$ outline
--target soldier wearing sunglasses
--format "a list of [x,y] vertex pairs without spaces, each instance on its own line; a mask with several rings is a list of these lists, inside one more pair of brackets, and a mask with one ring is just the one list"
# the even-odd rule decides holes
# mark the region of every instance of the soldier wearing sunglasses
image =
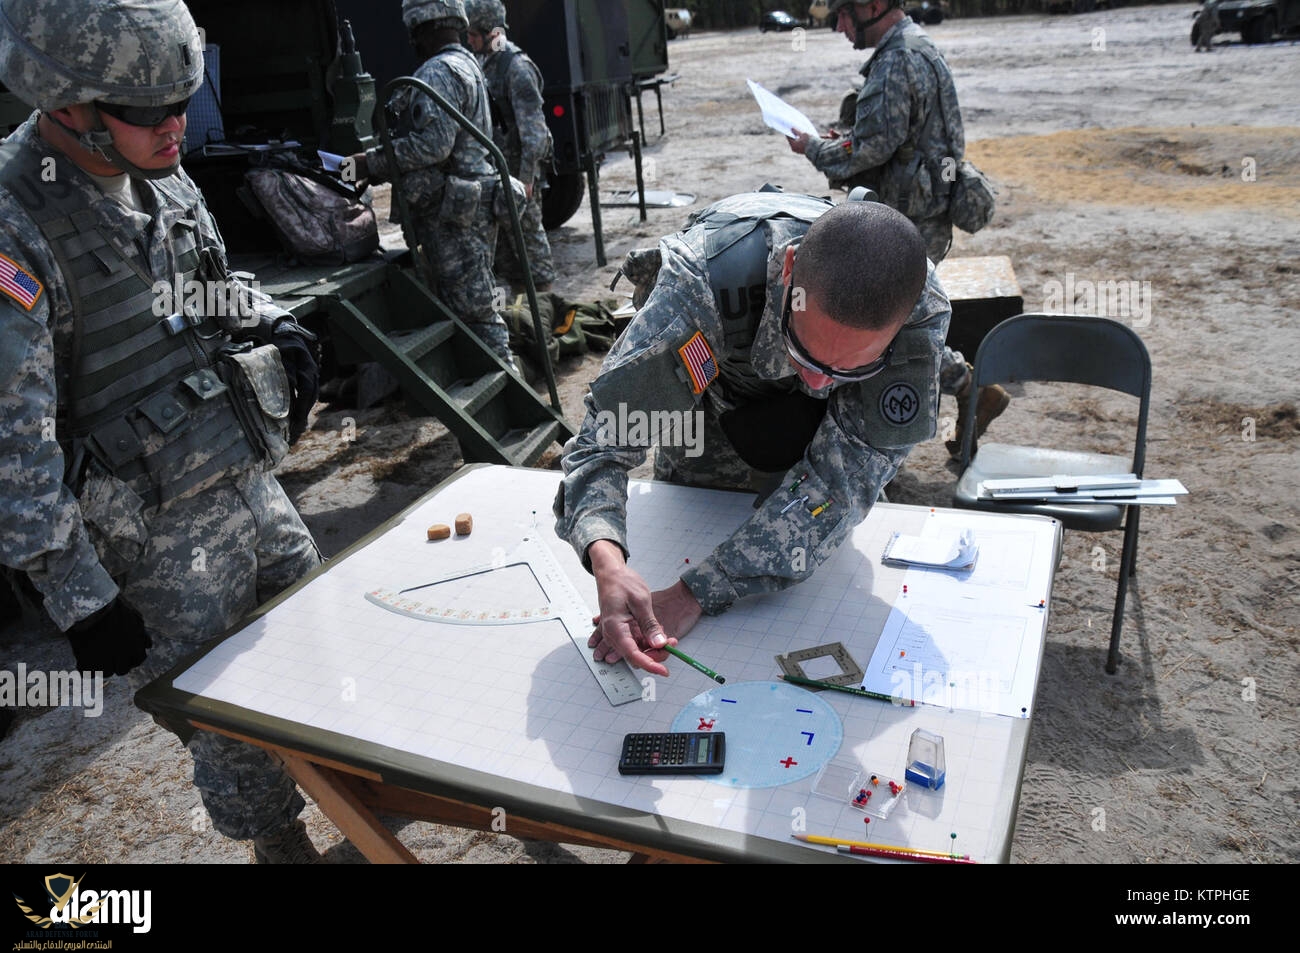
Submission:
[[[620,272],[632,280],[639,311],[607,357],[587,399],[584,425],[564,449],[562,483],[555,502],[558,535],[568,540],[596,578],[600,615],[589,644],[598,659],[627,661],[654,674],[667,675],[665,641],[683,637],[703,614],[720,614],[740,598],[793,586],[812,574],[862,520],[915,444],[936,434],[940,361],[951,313],[916,227],[898,212],[878,202],[850,201],[836,207],[821,199],[766,190],[730,197],[692,216],[685,230],[662,240],[657,249],[631,253]],[[650,442],[655,444],[655,478],[698,486],[757,491],[756,513],[705,559],[691,562],[675,585],[653,593],[626,561],[637,542],[626,538],[627,472],[645,461]],[[659,421],[658,428],[623,429],[621,422]]]
[[[198,189],[180,167],[186,105],[203,80],[203,51],[195,24],[182,0],[0,0],[0,82],[37,111],[0,145],[0,573],[17,584],[50,626],[68,637],[78,670],[125,676],[136,690],[321,563],[310,534],[272,472],[314,403],[316,369],[310,333],[228,271],[222,239]],[[187,741],[194,760],[194,781],[217,830],[232,838],[250,840],[259,862],[314,862],[320,859],[298,815],[305,805],[291,777],[262,749],[201,730]],[[226,288],[226,295],[173,293],[194,285]]]

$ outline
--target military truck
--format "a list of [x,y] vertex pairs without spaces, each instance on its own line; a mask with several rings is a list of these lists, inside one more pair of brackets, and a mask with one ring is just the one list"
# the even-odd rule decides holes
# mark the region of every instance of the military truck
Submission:
[[[198,26],[204,31],[207,83],[190,105],[184,166],[201,188],[224,236],[233,268],[253,272],[262,290],[328,342],[327,365],[378,362],[396,378],[411,408],[438,418],[457,438],[466,460],[531,466],[553,445],[572,437],[575,429],[564,420],[549,360],[538,353],[551,392],[549,405],[502,363],[418,276],[408,251],[398,250],[350,264],[306,266],[285,257],[270,226],[258,220],[239,192],[255,154],[287,149],[306,157],[320,150],[346,155],[376,142],[372,120],[379,92],[362,66],[364,51],[331,0],[186,0]],[[8,131],[28,117],[32,109],[0,86],[0,127]],[[382,8],[402,30],[398,5]]]
[[[1285,35],[1300,32],[1300,0],[1221,0],[1217,6],[1219,25],[1217,33],[1239,33],[1244,43],[1259,44],[1268,42],[1277,34]],[[1190,38],[1193,47],[1198,44],[1200,25],[1194,22]]]

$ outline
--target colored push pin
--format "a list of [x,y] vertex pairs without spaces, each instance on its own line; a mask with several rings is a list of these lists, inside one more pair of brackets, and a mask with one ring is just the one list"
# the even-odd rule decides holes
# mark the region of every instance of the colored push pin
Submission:
[[908,590],[907,586],[905,585],[904,585],[902,590],[904,595],[906,595]]
[[864,817],[864,825],[869,825],[870,821],[870,817]]
[[905,652],[904,650],[900,650],[900,658],[905,657]]
[[950,834],[952,844],[951,848],[952,856],[956,857],[955,841],[957,837],[956,831]]
[[879,781],[878,776],[872,775],[870,779],[872,785],[874,786],[878,785]]

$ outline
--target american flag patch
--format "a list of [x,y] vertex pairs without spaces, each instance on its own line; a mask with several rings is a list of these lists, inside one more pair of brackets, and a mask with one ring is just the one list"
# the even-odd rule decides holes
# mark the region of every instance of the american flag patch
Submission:
[[30,274],[7,256],[0,254],[0,290],[22,305],[26,310],[30,311],[43,292],[43,285]]
[[701,394],[718,375],[717,362],[702,332],[697,331],[683,346],[678,349],[678,353],[691,378],[694,394]]

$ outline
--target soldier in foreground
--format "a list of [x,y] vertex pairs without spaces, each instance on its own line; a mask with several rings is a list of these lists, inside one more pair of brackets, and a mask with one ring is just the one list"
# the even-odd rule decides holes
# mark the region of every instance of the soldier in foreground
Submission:
[[[305,423],[315,396],[316,366],[309,332],[228,273],[222,241],[200,193],[179,165],[187,102],[203,82],[203,52],[196,26],[182,0],[0,0],[0,82],[38,110],[0,146],[0,565],[41,601],[45,616],[69,638],[78,669],[126,675],[137,689],[321,563],[315,543],[271,471]],[[314,862],[320,859],[298,815],[305,805],[291,777],[262,749],[200,730],[189,739],[196,785],[216,829],[228,837],[252,840],[258,862]]]
[[[565,446],[562,483],[554,505],[558,535],[569,541],[597,582],[600,616],[589,644],[598,659],[626,661],[653,674],[666,675],[664,644],[688,633],[702,614],[719,614],[744,596],[784,589],[808,577],[860,523],[915,443],[935,435],[939,395],[938,366],[950,317],[949,303],[926,260],[924,240],[906,217],[880,203],[851,201],[839,206],[808,196],[759,192],[733,196],[693,216],[686,230],[664,238],[656,250],[633,252],[622,268],[636,286],[637,315],[611,350],[588,396],[582,430]],[[645,459],[648,445],[614,425],[615,420],[678,420],[656,434],[655,478],[693,485],[767,492],[754,515],[707,558],[691,567],[668,589],[653,592],[626,561],[635,542],[626,538],[627,473]]]
[[[804,134],[789,139],[791,150],[804,156],[837,187],[865,186],[875,191],[883,202],[899,210],[917,226],[926,241],[928,258],[937,263],[945,257],[952,242],[952,225],[948,210],[951,180],[944,175],[944,168],[954,169],[964,155],[964,132],[953,79],[945,61],[923,30],[901,10],[901,0],[873,0],[867,3],[832,0],[829,13],[856,49],[876,48],[861,71],[865,79],[859,98],[851,138],[814,138]],[[958,404],[957,433],[945,445],[954,458],[959,455],[967,410],[971,371],[962,354],[945,348],[941,377],[944,393],[954,395]],[[995,385],[980,390],[977,407],[976,436],[982,436],[990,422],[1003,412],[1011,399],[1004,389]]]
[[[506,11],[500,0],[467,0],[466,9],[469,23],[468,44],[480,60],[491,99],[494,141],[504,154],[511,174],[523,184],[527,200],[519,210],[527,257],[536,291],[549,291],[556,276],[550,245],[543,225],[541,201],[546,169],[552,160],[553,142],[543,111],[543,78],[534,61],[506,36]],[[502,225],[497,242],[494,270],[520,290],[523,282],[523,268],[516,253],[513,237]]]

